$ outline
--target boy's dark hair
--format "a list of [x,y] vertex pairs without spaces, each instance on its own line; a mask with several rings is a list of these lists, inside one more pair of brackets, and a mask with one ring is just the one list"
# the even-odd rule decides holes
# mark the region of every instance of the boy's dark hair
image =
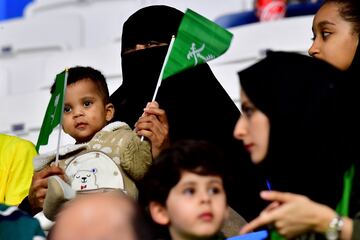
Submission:
[[[71,84],[75,83],[80,80],[86,79],[90,79],[91,81],[95,83],[100,93],[103,98],[105,104],[109,103],[110,101],[108,88],[105,77],[104,76],[101,72],[91,67],[76,66],[68,69],[68,73],[67,86]],[[55,81],[51,88],[51,92],[52,94],[55,90]]]
[[211,175],[216,176],[225,177],[224,170],[224,166],[223,155],[218,148],[214,145],[204,141],[188,140],[182,140],[162,151],[149,170],[141,182],[139,194],[139,200],[143,206],[147,206],[151,202],[157,202],[165,206],[166,201],[171,190],[180,180],[182,172],[186,171],[200,175],[206,176]]

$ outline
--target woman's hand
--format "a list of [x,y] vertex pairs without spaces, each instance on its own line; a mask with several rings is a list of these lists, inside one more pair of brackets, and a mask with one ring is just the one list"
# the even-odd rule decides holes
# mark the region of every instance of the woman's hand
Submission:
[[326,231],[330,222],[336,215],[335,211],[324,205],[312,201],[308,198],[304,196],[296,194],[271,191],[264,191],[260,193],[262,198],[269,201],[275,202],[277,206],[269,207],[262,211],[260,215],[242,228],[240,234],[248,233],[262,226],[271,224],[276,229],[278,233],[286,238],[292,238],[307,232],[312,231],[323,233]]
[[146,137],[151,143],[152,149],[152,153],[153,159],[157,157],[161,151],[169,145],[169,127],[167,118],[166,114],[164,110],[159,108],[159,103],[155,102],[149,102],[144,110],[144,113],[135,124],[135,130],[138,135]]

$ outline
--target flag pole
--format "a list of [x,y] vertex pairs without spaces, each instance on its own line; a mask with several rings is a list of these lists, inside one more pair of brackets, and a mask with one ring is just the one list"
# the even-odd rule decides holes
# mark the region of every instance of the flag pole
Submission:
[[[172,35],[171,41],[170,41],[168,50],[167,51],[163,64],[161,70],[157,83],[155,91],[152,98],[152,102],[155,101],[158,91],[158,90],[161,85],[162,81],[163,73],[169,57],[175,40],[175,35]],[[144,136],[141,136],[141,141],[143,141],[144,140]]]
[[164,70],[168,60],[170,54],[175,40],[175,36],[173,34],[170,42],[168,50],[163,63],[159,77],[157,83],[155,91],[153,96],[152,101],[154,101],[157,95],[159,87],[160,87],[162,80]]
[[[55,162],[55,166],[58,166],[59,164],[59,151],[61,139],[61,132],[63,119],[63,115],[64,103],[65,101],[62,101],[61,106],[60,120],[58,134],[58,138],[56,154]],[[65,95],[67,83],[68,74],[68,70],[66,67],[65,72],[65,77],[63,91],[64,100],[65,100]]]

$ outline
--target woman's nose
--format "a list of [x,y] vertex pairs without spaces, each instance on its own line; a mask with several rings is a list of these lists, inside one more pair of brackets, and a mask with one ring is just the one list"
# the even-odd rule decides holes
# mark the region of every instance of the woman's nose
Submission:
[[243,140],[244,136],[246,135],[248,131],[247,130],[248,123],[246,122],[248,121],[245,116],[241,116],[237,122],[235,127],[234,130],[233,134],[235,138],[239,140]]
[[314,40],[311,46],[308,51],[308,54],[312,57],[316,57],[317,54],[319,54],[319,50],[318,45],[316,40]]

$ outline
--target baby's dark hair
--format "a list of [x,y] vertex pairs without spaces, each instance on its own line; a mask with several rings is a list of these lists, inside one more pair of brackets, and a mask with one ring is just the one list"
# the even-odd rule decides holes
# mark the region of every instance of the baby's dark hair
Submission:
[[359,37],[360,35],[360,1],[358,0],[323,0],[325,1],[321,4],[324,5],[329,3],[333,3],[338,5],[339,7],[339,13],[342,18],[346,21],[351,22],[353,25],[354,31]]
[[[67,85],[69,85],[77,82],[84,79],[89,79],[96,84],[98,90],[103,98],[105,104],[109,103],[110,101],[108,88],[105,77],[104,76],[101,72],[91,67],[77,66],[68,69],[68,74]],[[52,94],[55,90],[55,83],[54,83],[51,88],[51,92]]]
[[151,202],[157,202],[165,206],[166,201],[171,190],[180,180],[182,172],[186,171],[204,176],[220,176],[224,180],[224,163],[223,155],[219,149],[214,145],[204,141],[188,140],[182,140],[162,151],[149,170],[141,182],[139,194],[141,204],[146,207]]

